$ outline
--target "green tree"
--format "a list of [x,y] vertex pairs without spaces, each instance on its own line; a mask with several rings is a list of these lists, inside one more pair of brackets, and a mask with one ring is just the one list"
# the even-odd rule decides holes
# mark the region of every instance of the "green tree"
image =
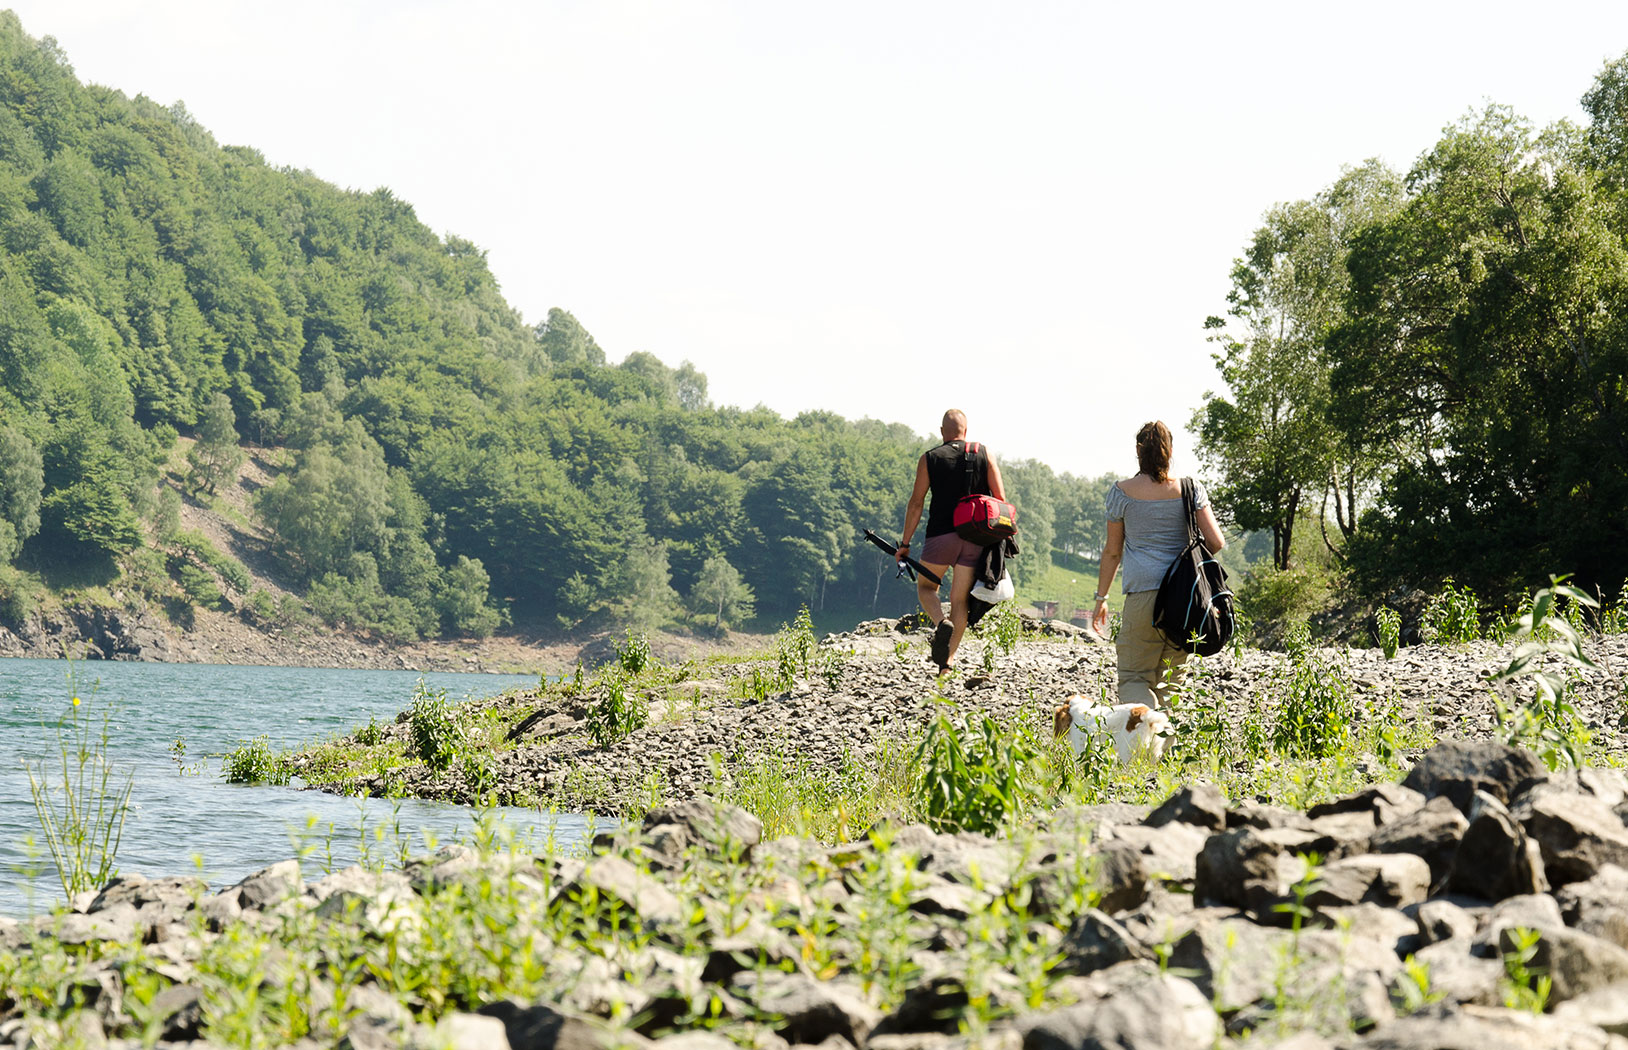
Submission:
[[27,436],[15,428],[7,426],[0,429],[0,563],[8,564],[14,560],[23,543],[37,533],[40,527],[40,509],[44,480],[42,455]]
[[1200,456],[1218,478],[1213,495],[1218,510],[1246,530],[1269,530],[1273,537],[1273,565],[1282,570],[1290,566],[1295,525],[1307,501],[1332,495],[1336,519],[1347,536],[1356,529],[1356,503],[1371,483],[1376,466],[1360,434],[1340,431],[1331,421],[1330,357],[1324,347],[1331,331],[1345,320],[1344,299],[1349,282],[1346,261],[1352,239],[1363,229],[1398,209],[1402,193],[1399,179],[1375,160],[1348,172],[1317,198],[1273,208],[1233,271],[1229,315],[1243,331],[1234,334],[1227,320],[1212,316],[1205,323],[1222,349],[1214,358],[1231,396],[1208,393],[1191,426],[1200,436]]
[[557,366],[588,365],[603,365],[606,359],[603,351],[588,332],[569,311],[551,307],[545,321],[536,327],[536,337],[541,350]]
[[834,577],[844,554],[851,551],[855,534],[853,522],[845,515],[839,493],[833,490],[827,453],[811,443],[798,443],[751,483],[743,497],[742,508],[752,525],[749,531],[754,539],[743,548],[758,601],[777,609],[790,610],[805,604],[819,609],[825,584]]
[[489,637],[502,624],[502,614],[489,604],[489,577],[480,560],[458,555],[456,562],[445,570],[439,597],[439,608],[446,633],[469,635],[480,638]]
[[1106,540],[1106,492],[1118,479],[1113,475],[1105,475],[1095,478],[1079,478],[1067,473],[1057,478],[1054,489],[1056,506],[1054,550],[1064,554],[1093,560],[1099,557]]
[[129,498],[135,484],[132,458],[115,447],[108,432],[86,417],[70,417],[59,422],[41,448],[44,488],[40,509],[40,538],[65,557],[78,557],[88,552],[119,556],[142,544],[143,530]]
[[235,418],[230,399],[223,393],[217,393],[210,400],[200,417],[196,442],[188,452],[189,482],[197,490],[214,494],[222,478],[233,478],[246,457],[239,443],[239,435],[235,427]]
[[[1349,551],[1365,586],[1437,581],[1447,571],[1482,594],[1512,593],[1560,565],[1575,570],[1586,585],[1614,586],[1628,570],[1624,506],[1628,506],[1628,232],[1619,180],[1590,166],[1612,161],[1610,127],[1593,140],[1564,125],[1540,132],[1503,106],[1493,107],[1450,128],[1409,174],[1410,198],[1402,211],[1359,236],[1351,251],[1348,320],[1335,334],[1334,415],[1344,429],[1402,452]],[[1621,67],[1613,63],[1604,76],[1620,79]]]
[[1052,563],[1056,512],[1054,501],[1055,474],[1045,464],[1030,460],[1015,460],[999,464],[1007,495],[1018,509],[1018,521],[1021,532],[1020,545],[1023,555],[1008,562],[1008,570],[1017,586],[1027,586],[1044,577]]
[[354,554],[381,551],[388,537],[388,520],[391,510],[388,472],[381,449],[354,421],[349,422],[345,441],[333,448],[322,444],[301,453],[294,469],[258,493],[255,505],[268,523],[299,558],[311,578],[343,570]]
[[615,610],[618,621],[640,631],[651,631],[672,620],[678,607],[678,596],[671,586],[671,577],[665,544],[649,540],[634,545],[628,553],[623,565],[624,584],[621,598]]
[[738,623],[751,617],[755,610],[755,600],[752,590],[745,582],[738,571],[722,555],[714,555],[705,561],[689,593],[689,606],[696,615],[711,615],[714,620],[714,628],[722,634],[730,623]]

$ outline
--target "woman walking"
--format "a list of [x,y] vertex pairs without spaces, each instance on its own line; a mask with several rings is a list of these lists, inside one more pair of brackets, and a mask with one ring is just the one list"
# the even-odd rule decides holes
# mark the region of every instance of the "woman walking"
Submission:
[[[1170,642],[1153,624],[1153,610],[1158,590],[1170,563],[1188,546],[1188,529],[1180,482],[1168,476],[1172,447],[1171,432],[1161,420],[1145,424],[1135,436],[1139,473],[1110,487],[1106,501],[1107,533],[1092,617],[1092,628],[1102,635],[1108,627],[1107,593],[1117,571],[1123,566],[1121,623],[1116,641],[1119,703],[1143,703],[1160,709],[1167,694],[1179,681],[1187,653]],[[1213,554],[1225,545],[1204,488],[1195,480],[1195,508],[1200,534]]]

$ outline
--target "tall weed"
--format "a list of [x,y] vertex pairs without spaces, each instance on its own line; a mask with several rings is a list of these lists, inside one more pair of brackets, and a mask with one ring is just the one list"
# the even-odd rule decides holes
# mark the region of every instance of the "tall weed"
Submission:
[[1397,655],[1400,647],[1400,630],[1401,618],[1396,610],[1386,607],[1381,607],[1375,615],[1377,635],[1380,647],[1388,661]]
[[585,726],[597,746],[603,747],[626,737],[648,723],[649,707],[647,698],[638,689],[630,689],[628,680],[620,674],[611,673],[603,684],[603,694],[589,705]]
[[1602,602],[1598,613],[1599,629],[1602,634],[1619,634],[1628,633],[1628,582],[1625,582],[1619,592],[1617,599],[1614,603],[1607,604]]
[[116,874],[116,861],[133,785],[133,770],[116,771],[108,755],[111,738],[111,709],[101,708],[100,718],[92,719],[80,694],[74,671],[69,672],[70,705],[55,725],[57,748],[54,760],[41,760],[37,765],[25,763],[33,805],[64,891],[67,897],[102,886]]
[[1273,745],[1283,755],[1310,758],[1325,758],[1334,754],[1349,737],[1356,712],[1355,690],[1346,667],[1335,659],[1325,657],[1312,648],[1308,628],[1302,623],[1292,625],[1285,638],[1289,661],[1283,695],[1274,727]]
[[[1590,737],[1569,700],[1571,688],[1582,671],[1597,666],[1583,648],[1582,632],[1557,610],[1558,599],[1566,599],[1573,608],[1595,608],[1598,602],[1575,586],[1567,584],[1564,577],[1552,577],[1550,586],[1536,591],[1527,610],[1517,619],[1515,635],[1518,643],[1509,664],[1490,679],[1495,686],[1508,686],[1497,699],[1500,736],[1508,742],[1534,748],[1552,770],[1562,765],[1581,766]],[[1530,681],[1534,689],[1534,699],[1524,704],[1514,704],[1513,687],[1521,681]]]
[[429,690],[421,677],[416,686],[409,711],[409,755],[420,759],[435,771],[443,771],[449,768],[465,748],[464,732],[447,698],[445,689]]
[[270,747],[269,738],[263,735],[245,742],[228,753],[223,760],[222,775],[229,783],[284,785],[291,779],[291,771],[287,762]]
[[813,655],[818,646],[809,612],[805,605],[790,627],[783,624],[775,639],[776,661],[780,688],[789,688],[800,674],[806,677],[809,673]]
[[1020,730],[1005,731],[986,713],[975,724],[970,714],[959,713],[954,719],[943,710],[929,726],[915,754],[922,775],[916,791],[918,809],[930,826],[941,831],[963,830],[995,835],[1007,820],[1015,818],[1042,798],[1034,771],[1042,753],[1030,735]]
[[652,662],[650,643],[647,635],[641,632],[635,636],[629,628],[624,637],[624,643],[616,647],[618,664],[625,673],[631,676],[636,676],[645,670]]
[[1469,587],[1456,585],[1450,577],[1444,583],[1441,591],[1429,601],[1423,616],[1423,628],[1427,639],[1444,645],[1463,644],[1476,640],[1480,635],[1480,601]]

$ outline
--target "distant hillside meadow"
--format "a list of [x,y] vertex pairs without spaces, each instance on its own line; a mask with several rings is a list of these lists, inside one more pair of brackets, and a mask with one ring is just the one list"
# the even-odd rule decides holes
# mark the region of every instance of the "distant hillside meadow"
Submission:
[[[638,351],[613,367],[586,328],[563,309],[530,326],[504,300],[479,248],[457,237],[438,238],[390,191],[343,192],[308,172],[271,168],[254,149],[221,145],[183,109],[80,82],[52,38],[31,39],[12,13],[0,15],[0,620],[18,621],[49,593],[119,594],[169,608],[217,604],[266,620],[303,614],[397,638],[490,633],[506,619],[539,627],[689,625],[713,630],[792,617],[798,608],[867,610],[914,601],[860,531],[897,532],[925,435],[895,424],[712,406],[703,374]],[[272,550],[299,608],[254,592],[236,558],[178,523],[181,500],[209,505],[235,482],[248,446],[275,468],[246,511],[275,538]],[[1032,571],[1049,569],[1048,550],[1085,551],[1100,545],[1101,483],[1057,476],[1040,463],[1005,464],[1022,501]]]

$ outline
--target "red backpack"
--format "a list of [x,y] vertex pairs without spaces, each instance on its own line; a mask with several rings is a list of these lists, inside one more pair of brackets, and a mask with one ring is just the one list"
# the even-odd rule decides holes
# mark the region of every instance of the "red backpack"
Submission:
[[959,500],[954,509],[952,521],[956,532],[961,538],[980,545],[987,546],[1017,534],[1016,506],[989,495],[972,494],[971,490],[976,482],[980,458],[979,444],[968,442],[963,449],[963,463],[966,474],[966,494]]

